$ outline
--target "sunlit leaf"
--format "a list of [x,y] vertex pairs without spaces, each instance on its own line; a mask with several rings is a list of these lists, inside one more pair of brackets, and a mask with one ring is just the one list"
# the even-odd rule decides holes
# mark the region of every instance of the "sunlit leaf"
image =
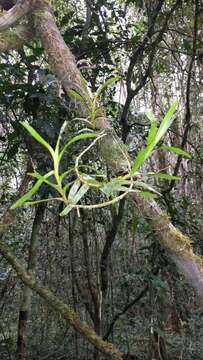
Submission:
[[54,188],[55,189],[57,188],[57,184],[54,183],[48,180],[47,179],[51,176],[53,176],[54,172],[52,169],[51,171],[44,175],[42,175],[36,172],[34,173],[29,173],[29,175],[31,175],[33,177],[41,180],[48,185]]
[[148,112],[147,115],[151,122],[151,127],[148,135],[147,142],[147,147],[141,150],[136,157],[133,163],[130,173],[130,175],[134,175],[144,162],[152,153],[155,147],[161,138],[163,137],[173,121],[173,115],[177,107],[177,101],[174,101],[167,113],[164,117],[162,121],[158,130],[157,129],[157,123],[156,119],[152,113]]
[[124,185],[129,185],[130,187],[131,182],[126,180],[120,179],[116,179],[104,184],[100,189],[102,192],[108,196],[115,194],[117,192],[124,192],[130,189],[128,187]]
[[135,181],[135,184],[136,188],[140,188],[147,191],[152,192],[160,196],[161,196],[161,194],[151,186],[145,183],[146,182],[139,181]]

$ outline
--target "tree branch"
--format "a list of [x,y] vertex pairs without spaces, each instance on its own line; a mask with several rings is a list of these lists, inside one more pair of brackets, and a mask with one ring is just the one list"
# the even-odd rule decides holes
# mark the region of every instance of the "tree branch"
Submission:
[[25,16],[32,11],[36,2],[36,0],[18,0],[17,4],[8,11],[8,12],[4,14],[6,15],[0,16],[0,31],[3,31],[16,24],[21,18]]
[[[185,124],[185,128],[182,137],[180,148],[184,149],[187,143],[188,136],[191,124],[191,116],[190,101],[190,97],[192,76],[193,66],[195,61],[196,53],[197,36],[198,28],[199,5],[199,0],[196,0],[195,3],[194,27],[193,32],[193,33],[192,56],[189,65],[188,74],[186,88],[186,103]],[[178,155],[177,161],[175,166],[173,176],[177,176],[182,159],[182,155]],[[175,184],[175,180],[171,180],[169,187],[164,192],[164,193],[168,192],[167,193],[171,191]]]
[[68,305],[64,303],[47,288],[39,285],[34,277],[27,273],[25,269],[6,244],[2,241],[0,241],[0,252],[16,272],[18,276],[24,284],[36,292],[41,297],[55,310],[66,320],[72,325],[74,329],[80,333],[83,336],[99,350],[109,359],[122,360],[122,354],[110,343],[103,341],[101,337],[100,337],[85,323],[80,321],[75,312]]
[[107,340],[112,331],[115,324],[118,319],[123,315],[133,306],[142,298],[145,296],[149,289],[149,288],[148,284],[140,293],[140,294],[128,304],[125,306],[123,310],[115,315],[106,333],[103,338],[103,340]]
[[5,33],[0,33],[0,52],[5,52],[13,50],[18,50],[22,49],[24,45],[30,41],[33,37],[33,29],[31,32],[27,25],[18,25],[13,29],[9,29],[4,32]]

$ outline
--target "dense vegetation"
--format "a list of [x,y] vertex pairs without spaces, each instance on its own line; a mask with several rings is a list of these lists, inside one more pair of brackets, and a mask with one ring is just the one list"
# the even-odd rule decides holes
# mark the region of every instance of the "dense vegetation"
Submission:
[[0,196],[2,221],[0,227],[0,360],[59,360],[94,359],[203,360],[203,279],[202,174],[203,142],[202,137],[203,99],[203,7],[200,0],[158,0],[154,1],[116,0],[53,0],[32,0],[0,1],[2,11],[0,16]]

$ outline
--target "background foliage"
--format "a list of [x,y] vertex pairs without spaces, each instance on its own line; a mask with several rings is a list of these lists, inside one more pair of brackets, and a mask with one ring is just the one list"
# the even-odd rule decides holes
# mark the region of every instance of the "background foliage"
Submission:
[[[175,120],[164,140],[165,145],[179,147],[191,154],[192,158],[186,158],[160,148],[145,164],[141,171],[166,172],[172,175],[181,175],[180,182],[168,181],[153,177],[148,182],[163,195],[157,200],[167,211],[175,224],[192,238],[194,249],[202,256],[203,227],[201,222],[202,202],[202,169],[203,67],[203,9],[200,2],[188,1],[177,2],[177,6],[165,24],[166,18],[176,2],[170,1],[73,1],[58,0],[54,5],[57,22],[64,39],[76,57],[78,66],[94,93],[109,77],[120,75],[121,80],[102,91],[102,102],[117,133],[125,142],[130,155],[134,157],[146,144],[149,122],[145,114],[148,109],[161,119],[175,98],[179,105]],[[156,241],[149,227],[132,204],[130,199],[126,199],[105,209],[81,210],[79,218],[74,210],[62,219],[59,215],[64,208],[57,202],[49,202],[44,208],[44,214],[38,235],[37,264],[36,274],[43,284],[47,284],[53,292],[69,302],[83,320],[89,322],[100,335],[116,344],[131,359],[193,359],[198,360],[203,359],[202,336],[203,319],[194,295]],[[14,202],[15,195],[30,158],[33,167],[44,173],[51,170],[51,159],[39,144],[35,142],[19,123],[26,120],[54,147],[62,124],[68,119],[65,135],[69,139],[81,130],[83,122],[74,120],[77,115],[74,100],[66,94],[58,81],[49,68],[38,40],[33,40],[31,44],[18,52],[0,54],[0,151],[1,213]],[[28,359],[97,359],[98,355],[90,344],[77,334],[37,296],[33,294],[28,333]],[[21,302],[22,286],[6,262],[0,258],[0,355],[3,360],[15,358],[19,310]],[[27,260],[33,230],[37,213],[42,205],[36,207],[25,206],[19,209],[17,222],[7,234],[6,240],[19,256]],[[64,170],[73,165],[76,157],[89,143],[87,139],[82,142],[76,143],[65,156],[61,165]],[[93,163],[104,173],[111,177],[111,169],[106,168],[95,150],[86,154],[85,161],[90,167]],[[96,203],[104,201],[100,192],[91,192],[85,198],[86,204]],[[54,189],[50,195],[47,185],[43,185],[38,194],[38,199],[55,195]],[[100,296],[102,290],[103,294],[102,303]],[[103,317],[99,321],[100,311]]]

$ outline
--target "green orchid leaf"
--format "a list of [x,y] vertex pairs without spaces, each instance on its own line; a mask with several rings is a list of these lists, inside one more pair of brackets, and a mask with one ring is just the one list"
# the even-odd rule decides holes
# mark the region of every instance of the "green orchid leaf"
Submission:
[[190,158],[192,157],[191,154],[187,152],[180,148],[172,146],[171,146],[164,145],[160,147],[160,149],[172,152],[185,157]]
[[126,180],[120,179],[115,179],[113,180],[108,182],[103,185],[100,189],[104,194],[108,196],[113,195],[118,192],[126,192],[130,188],[124,185],[129,185],[130,187],[131,182]]
[[148,111],[147,115],[151,122],[151,127],[148,135],[147,142],[147,147],[141,150],[138,154],[133,163],[130,173],[133,176],[141,166],[144,162],[152,153],[155,147],[162,137],[163,137],[173,121],[173,116],[175,111],[177,107],[177,101],[174,101],[167,113],[164,117],[162,121],[158,130],[157,129],[157,121],[153,114],[149,112]]
[[157,121],[154,121],[154,119],[151,123],[151,127],[149,132],[148,134],[147,141],[147,145],[149,145],[153,143],[154,145],[155,143],[155,141],[157,133]]
[[49,143],[47,143],[45,139],[30,125],[26,122],[21,122],[22,126],[29,132],[32,137],[47,149],[50,153],[53,158],[54,156],[54,151],[52,147],[51,147]]
[[35,200],[31,201],[27,201],[26,204],[31,205],[35,205],[41,203],[55,200],[62,201],[63,201],[63,198],[45,198],[47,199]]
[[139,191],[139,195],[145,198],[149,199],[153,198],[157,198],[157,194],[145,191]]
[[52,169],[51,171],[44,175],[42,175],[36,172],[34,173],[29,173],[29,175],[31,175],[33,177],[41,180],[48,185],[55,189],[57,189],[57,184],[54,183],[46,179],[50,178],[48,177],[53,177],[54,172]]
[[[73,190],[70,198],[70,193],[69,194],[69,200],[70,200],[72,204],[76,205],[82,198],[87,192],[89,190],[89,186],[85,184],[84,183],[76,193],[75,191],[77,187],[76,185],[74,191],[74,195],[73,196]],[[68,214],[73,208],[74,207],[70,204],[65,207],[65,208],[60,214],[60,216],[64,216]],[[77,179],[75,183],[79,181]],[[71,188],[70,192],[71,192],[72,188]]]
[[93,100],[94,102],[95,104],[97,100],[103,91],[108,87],[117,81],[118,81],[122,78],[120,76],[116,76],[114,77],[113,77],[107,80],[100,86],[96,92],[96,93]]
[[153,151],[155,145],[153,144],[155,143],[151,143],[145,148],[138,152],[138,154],[135,159],[132,166],[130,173],[131,176],[133,176],[139,169],[146,159],[150,156]]
[[90,111],[89,107],[88,107],[86,99],[78,92],[75,90],[69,90],[68,95],[73,98],[74,98],[80,102],[85,108],[86,109],[89,111]]
[[41,179],[37,180],[33,187],[25,194],[12,205],[10,209],[13,210],[22,205],[26,202],[37,192],[41,185],[42,185],[43,181],[44,180]]
[[145,183],[146,182],[139,181],[135,181],[135,186],[136,188],[140,188],[147,191],[154,193],[160,196],[161,196],[161,194],[151,186]]
[[164,117],[159,127],[156,138],[155,144],[157,144],[160,140],[165,134],[171,125],[174,119],[173,120],[173,116],[177,108],[178,103],[176,102],[178,101],[174,101]]
[[60,161],[63,155],[69,146],[74,143],[81,140],[82,139],[95,138],[99,135],[98,134],[93,132],[89,133],[91,132],[85,132],[87,133],[82,133],[73,137],[72,139],[67,142],[62,150],[59,155],[59,161]]
[[170,175],[165,173],[160,173],[160,172],[158,173],[150,172],[145,175],[149,176],[158,177],[158,178],[167,180],[171,181],[169,180],[181,180],[181,177],[179,176]]
[[65,121],[62,126],[60,130],[56,145],[55,150],[55,154],[57,154],[58,156],[59,150],[60,142],[63,134],[68,123],[69,122]]

